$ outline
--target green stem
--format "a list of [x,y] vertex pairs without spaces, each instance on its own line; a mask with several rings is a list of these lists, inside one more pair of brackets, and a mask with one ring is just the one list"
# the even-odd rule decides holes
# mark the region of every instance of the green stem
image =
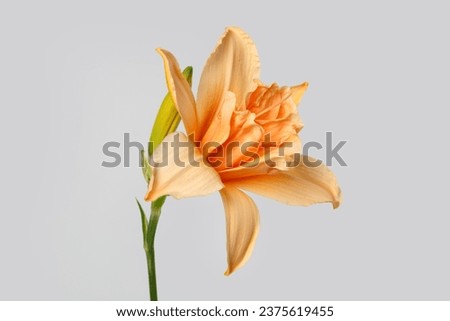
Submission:
[[148,271],[149,293],[151,302],[152,301],[158,301],[157,291],[156,274],[155,258],[153,245],[150,249],[146,249],[147,266],[148,270]]
[[151,213],[148,225],[146,239],[144,244],[144,248],[146,253],[148,273],[149,291],[151,301],[157,301],[158,299],[157,291],[156,268],[155,257],[154,244],[154,240],[159,219],[161,213],[161,209],[165,201],[165,197],[162,197],[155,201],[151,203]]

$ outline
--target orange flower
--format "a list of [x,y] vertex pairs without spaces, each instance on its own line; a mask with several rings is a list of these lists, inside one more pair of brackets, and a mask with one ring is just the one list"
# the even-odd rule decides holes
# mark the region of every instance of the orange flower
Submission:
[[[259,214],[255,203],[243,190],[253,192],[287,204],[307,206],[315,203],[332,202],[334,209],[340,205],[340,191],[334,175],[328,168],[309,157],[295,167],[289,167],[287,163],[300,153],[301,144],[297,134],[303,128],[296,108],[307,88],[307,83],[292,87],[266,86],[259,81],[259,60],[256,48],[249,36],[237,27],[228,28],[205,65],[200,81],[196,101],[188,83],[182,75],[175,57],[165,49],[156,49],[163,58],[167,85],[188,134],[177,133],[169,134],[153,154],[154,164],[165,161],[165,166],[154,166],[145,199],[150,202],[164,195],[170,195],[178,199],[209,194],[220,190],[225,209],[227,229],[228,275],[244,264],[251,254],[259,229]],[[183,143],[183,148],[174,149],[172,143],[177,139]],[[251,142],[246,150],[238,147]],[[306,166],[313,163],[317,166]],[[180,160],[185,166],[180,166]]]

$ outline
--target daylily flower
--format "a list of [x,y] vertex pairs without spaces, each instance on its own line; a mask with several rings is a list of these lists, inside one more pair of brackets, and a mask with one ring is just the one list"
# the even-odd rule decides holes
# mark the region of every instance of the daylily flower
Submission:
[[[259,216],[258,209],[254,202],[244,191],[256,193],[290,205],[304,206],[330,201],[335,209],[341,201],[340,192],[335,176],[325,165],[306,166],[312,162],[317,165],[314,159],[307,157],[308,162],[302,162],[296,167],[287,167],[286,162],[292,160],[295,153],[300,153],[301,144],[298,133],[303,127],[296,109],[307,87],[307,83],[291,87],[280,87],[276,84],[264,85],[259,79],[260,65],[256,48],[250,37],[239,28],[231,27],[226,29],[216,48],[209,58],[201,76],[196,100],[188,83],[183,77],[175,57],[168,50],[156,49],[163,58],[167,85],[188,134],[172,133],[164,139],[167,151],[160,145],[153,154],[154,164],[166,160],[166,166],[153,166],[152,174],[145,200],[153,201],[164,195],[170,195],[178,199],[209,194],[219,190],[225,208],[226,220],[228,267],[225,274],[229,275],[246,262],[251,254],[259,229]],[[237,148],[227,148],[237,143],[241,145],[247,142],[257,142],[249,150],[260,157],[251,157]],[[176,137],[189,147],[174,151],[171,147]],[[263,148],[264,139],[270,135],[271,149]],[[175,159],[176,155],[186,165],[181,167]],[[208,142],[215,142],[214,147],[204,149]],[[197,166],[188,161],[191,156],[198,162]],[[269,156],[271,163],[265,161]]]

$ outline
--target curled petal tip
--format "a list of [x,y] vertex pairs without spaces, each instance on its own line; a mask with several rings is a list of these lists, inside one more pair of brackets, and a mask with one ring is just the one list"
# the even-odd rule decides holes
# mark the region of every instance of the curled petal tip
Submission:
[[146,202],[150,202],[154,200],[153,196],[152,198],[150,191],[149,193],[148,191],[144,197],[144,199]]
[[304,93],[307,89],[309,87],[309,83],[307,82],[305,82],[301,84],[296,86],[291,87],[291,91],[293,100],[294,100],[295,104],[299,104],[302,98]]
[[333,209],[336,209],[341,205],[342,201],[341,190],[338,186],[337,188],[338,190],[336,198],[332,201]]
[[231,31],[244,32],[240,27],[236,26],[229,26],[225,28],[225,31]]

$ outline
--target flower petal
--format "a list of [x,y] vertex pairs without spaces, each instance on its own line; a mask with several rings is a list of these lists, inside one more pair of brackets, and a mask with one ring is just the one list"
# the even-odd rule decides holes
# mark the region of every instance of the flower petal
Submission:
[[263,128],[255,122],[255,115],[247,110],[242,111],[234,111],[231,119],[230,130],[230,135],[228,138],[219,149],[216,154],[211,154],[208,159],[212,165],[218,161],[221,163],[215,166],[215,171],[221,171],[227,168],[231,168],[237,166],[246,159],[249,158],[243,149],[243,145],[247,143],[247,151],[252,153],[257,151],[254,150],[255,146],[253,145],[258,145],[263,134]]
[[301,148],[301,141],[297,135],[292,135],[291,137],[277,148],[270,148],[268,152],[262,149],[256,158],[240,166],[225,169],[220,171],[219,173],[223,182],[231,181],[246,177],[271,174],[275,171],[286,171],[291,168],[287,167],[288,162],[292,162],[299,156]]
[[303,156],[301,164],[286,171],[277,171],[267,175],[260,175],[251,177],[237,178],[231,181],[227,181],[227,186],[230,185],[271,198],[289,205],[297,205],[308,206],[316,203],[331,202],[336,209],[341,203],[341,192],[334,174],[325,165],[311,157]]
[[234,109],[235,111],[236,99],[235,94],[231,92],[227,92],[224,97],[223,101],[221,103],[221,107],[217,109],[215,114],[213,118],[211,119],[209,127],[202,139],[202,146],[209,142],[213,142],[216,144],[221,144],[225,142],[230,135],[231,119]]
[[270,141],[274,143],[278,146],[283,143],[289,140],[289,138],[298,133],[303,126],[300,119],[299,115],[296,113],[292,113],[283,118],[276,119],[264,121],[257,121],[264,129],[265,135],[269,135]]
[[227,241],[228,267],[224,275],[229,275],[246,263],[252,252],[259,230],[259,215],[258,210],[253,200],[243,192],[232,186],[225,186],[220,192],[224,205],[226,217],[227,231]]
[[220,190],[224,186],[215,170],[209,166],[204,162],[200,151],[193,143],[189,141],[183,133],[174,133],[167,136],[155,151],[151,158],[152,174],[148,191],[145,197],[145,201],[153,201],[164,195],[170,195],[178,199],[182,198],[205,195]]
[[253,42],[245,32],[235,27],[231,27],[226,29],[216,48],[209,58],[205,66],[200,79],[197,100],[197,108],[199,124],[201,133],[205,132],[210,119],[215,113],[227,91],[233,92],[236,96],[236,105],[238,108],[245,104],[246,95],[257,87],[254,80],[259,78],[259,70],[260,72],[259,60],[256,48]]
[[183,76],[175,57],[168,51],[158,47],[157,51],[163,59],[167,86],[177,109],[180,114],[188,134],[189,135],[193,134],[197,126],[197,117],[195,104],[195,100],[188,82]]
[[298,105],[300,102],[305,92],[309,85],[309,83],[307,82],[305,82],[301,84],[296,86],[291,87],[292,98],[296,105]]

